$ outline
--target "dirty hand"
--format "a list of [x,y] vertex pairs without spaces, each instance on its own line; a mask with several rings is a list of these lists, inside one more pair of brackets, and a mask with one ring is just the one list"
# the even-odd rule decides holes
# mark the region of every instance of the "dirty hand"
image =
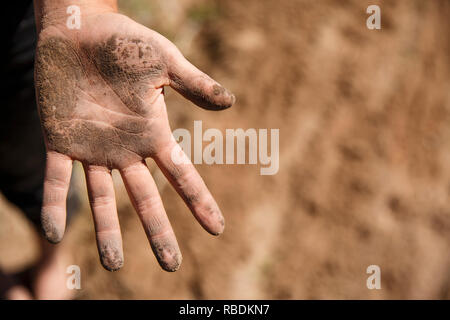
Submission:
[[168,85],[199,106],[211,110],[219,110],[231,107],[235,97],[216,82],[189,63],[169,40],[124,16],[116,13],[111,1],[81,1],[80,29],[69,29],[66,24],[67,14],[65,10],[71,1],[35,1],[39,37],[36,54],[35,79],[38,105],[47,149],[47,160],[41,221],[47,239],[54,243],[61,241],[65,230],[66,200],[71,174],[73,159],[83,163],[94,221],[99,253],[102,264],[108,270],[118,270],[123,264],[122,241],[116,207],[111,170],[118,169],[126,186],[130,198],[141,220],[153,251],[163,269],[169,271],[177,271],[181,262],[180,250],[154,181],[144,161],[148,157],[153,158],[164,174],[184,200],[200,224],[211,234],[218,235],[224,230],[224,219],[216,203],[200,176],[191,163],[175,164],[170,154],[176,145],[169,126],[163,88]]

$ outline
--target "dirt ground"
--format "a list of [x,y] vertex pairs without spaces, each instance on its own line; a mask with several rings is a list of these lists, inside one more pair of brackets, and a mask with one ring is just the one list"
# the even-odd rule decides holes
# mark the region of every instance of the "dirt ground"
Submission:
[[[367,0],[225,0],[134,1],[120,1],[124,12],[168,37],[177,44],[190,60],[234,92],[238,101],[232,109],[218,113],[201,110],[167,89],[167,103],[172,128],[193,129],[193,120],[202,120],[204,128],[280,128],[280,171],[274,176],[260,176],[258,165],[197,165],[198,169],[221,207],[226,219],[226,231],[219,238],[210,237],[195,221],[184,204],[154,165],[150,164],[183,253],[183,266],[175,273],[165,273],[157,264],[138,219],[128,200],[118,174],[116,182],[119,213],[124,241],[125,265],[121,271],[112,274],[102,269],[98,258],[82,173],[79,166],[75,183],[84,202],[82,210],[70,227],[64,241],[74,253],[74,263],[82,269],[82,289],[78,293],[79,299],[311,299],[359,299],[450,298],[450,21],[450,1],[395,0],[389,1]],[[0,266],[14,270],[33,260],[37,254],[29,226],[15,209],[3,201],[0,205]],[[382,30],[368,30],[366,8],[371,4],[380,4],[382,17]],[[374,264],[381,267],[381,290],[368,290],[366,268]],[[21,240],[11,244],[11,234],[18,235]]]

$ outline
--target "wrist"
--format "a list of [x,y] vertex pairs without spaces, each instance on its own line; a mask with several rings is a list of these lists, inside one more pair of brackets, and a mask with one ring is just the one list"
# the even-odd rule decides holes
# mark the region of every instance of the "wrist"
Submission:
[[68,14],[68,8],[71,6],[76,6],[79,8],[81,24],[83,19],[92,15],[111,12],[117,12],[117,0],[34,0],[35,14],[37,32],[39,33],[44,29],[50,26],[65,26],[70,16],[70,11]]

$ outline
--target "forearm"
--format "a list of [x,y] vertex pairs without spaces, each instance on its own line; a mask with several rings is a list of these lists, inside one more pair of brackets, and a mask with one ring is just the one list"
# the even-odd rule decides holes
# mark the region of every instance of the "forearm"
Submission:
[[68,17],[67,8],[70,6],[75,5],[79,7],[82,15],[85,16],[95,13],[108,12],[117,12],[117,0],[34,0],[36,24],[38,33],[43,29],[51,25],[60,24],[64,24]]

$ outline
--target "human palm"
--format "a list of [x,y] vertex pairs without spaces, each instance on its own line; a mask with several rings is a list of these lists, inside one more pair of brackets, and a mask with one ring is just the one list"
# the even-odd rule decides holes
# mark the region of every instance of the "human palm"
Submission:
[[201,178],[191,163],[175,164],[170,156],[176,145],[168,122],[163,87],[169,85],[184,96],[203,108],[217,110],[228,108],[234,103],[234,96],[216,82],[190,64],[172,43],[157,33],[118,13],[102,13],[85,18],[81,29],[77,31],[68,30],[65,25],[51,25],[40,32],[35,65],[35,78],[37,98],[47,149],[47,163],[41,219],[46,238],[55,243],[62,239],[65,227],[65,204],[73,160],[82,161],[85,170],[89,196],[93,213],[101,264],[108,270],[118,270],[123,264],[122,242],[110,170],[116,169],[120,171],[131,200],[141,220],[153,250],[160,264],[165,270],[172,271],[177,270],[181,262],[180,251],[154,182],[143,160],[149,157],[153,158],[204,228],[212,234],[221,234],[224,224],[222,214]]

